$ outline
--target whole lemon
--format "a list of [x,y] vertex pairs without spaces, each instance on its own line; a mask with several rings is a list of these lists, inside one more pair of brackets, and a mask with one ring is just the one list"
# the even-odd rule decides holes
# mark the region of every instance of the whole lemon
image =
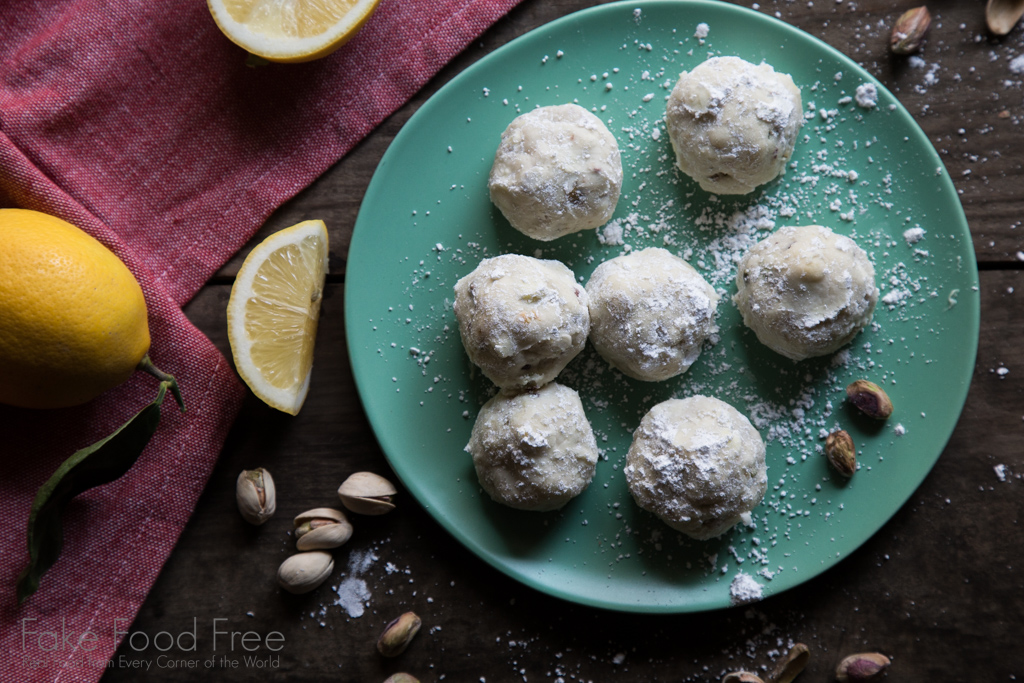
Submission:
[[81,404],[128,379],[150,347],[146,305],[140,286],[125,265],[101,243],[78,228],[58,218],[30,210],[0,208],[0,403],[29,408],[56,408]]

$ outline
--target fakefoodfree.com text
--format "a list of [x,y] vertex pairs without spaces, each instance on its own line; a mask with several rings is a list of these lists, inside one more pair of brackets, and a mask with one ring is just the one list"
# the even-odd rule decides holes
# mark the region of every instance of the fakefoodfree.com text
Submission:
[[[25,618],[21,620],[21,646],[24,653],[38,653],[71,652],[77,650],[91,652],[99,646],[100,632],[89,630],[79,632],[67,629],[65,619],[61,617],[60,628],[41,626],[36,618]],[[197,618],[193,618],[192,628],[175,633],[168,631],[161,631],[151,635],[143,631],[129,632],[125,630],[130,623],[130,618],[114,618],[111,632],[116,642],[124,636],[128,647],[137,652],[142,652],[151,647],[163,654],[172,650],[183,652],[196,652],[201,635]],[[276,630],[263,635],[253,631],[233,631],[229,629],[226,618],[215,618],[202,637],[210,638],[212,652],[251,653],[264,648],[276,653],[284,647],[285,636]]]

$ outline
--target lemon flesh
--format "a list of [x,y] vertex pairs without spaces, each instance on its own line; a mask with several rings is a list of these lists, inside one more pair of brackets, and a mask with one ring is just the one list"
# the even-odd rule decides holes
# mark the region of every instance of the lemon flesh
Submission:
[[328,236],[324,222],[312,219],[275,233],[258,245],[246,258],[233,285],[228,305],[228,337],[237,371],[256,396],[272,407],[292,415],[298,414],[308,392],[320,307],[328,265]]
[[380,0],[207,0],[210,10],[217,25],[230,40],[248,51],[271,61],[282,62],[300,62],[313,60],[330,54],[352,38],[373,13]]
[[126,266],[100,242],[70,223],[44,213],[20,209],[0,209],[0,403],[29,408],[59,408],[81,404],[127,380],[150,348],[146,303],[140,286]]

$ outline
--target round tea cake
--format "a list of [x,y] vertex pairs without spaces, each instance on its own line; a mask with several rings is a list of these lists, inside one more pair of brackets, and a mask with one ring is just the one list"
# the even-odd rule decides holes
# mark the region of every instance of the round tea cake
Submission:
[[681,75],[667,101],[666,115],[667,129],[681,170],[700,184],[704,190],[717,194],[745,194],[778,177],[791,157],[803,119],[800,91],[788,74],[778,73],[768,64],[755,65],[736,57],[714,57]]
[[739,262],[737,272],[737,293],[732,298],[742,314],[744,323],[755,332],[761,342],[778,353],[795,360],[831,354],[850,342],[870,321],[878,299],[874,268],[866,253],[850,238],[836,234],[826,227],[814,226],[784,227],[752,247]]
[[522,510],[546,511],[560,508],[587,488],[593,478],[598,457],[596,441],[577,392],[553,381],[539,389],[517,394],[498,393],[483,406],[476,420],[466,451],[471,453],[480,484],[495,501]]
[[714,319],[719,296],[697,271],[684,260],[662,248],[649,248],[616,257],[599,265],[586,285],[591,319],[590,339],[599,354],[613,366],[631,378],[648,381],[664,380],[686,372],[699,356],[703,344],[715,330]]
[[699,540],[709,539],[720,535],[732,527],[761,502],[767,486],[764,442],[748,419],[727,403],[715,398],[697,395],[684,399],[671,399],[656,405],[645,415],[634,434],[624,473],[631,495],[640,507],[654,514],[671,527]]
[[538,108],[515,118],[503,133],[489,177],[490,198],[514,228],[535,239],[549,241],[565,235],[601,226],[611,218],[620,195],[623,176],[619,149],[616,140],[600,119],[577,104],[566,104]]
[[464,346],[470,359],[490,380],[503,389],[519,389],[540,386],[550,381],[583,349],[590,327],[587,293],[569,268],[556,260],[543,260],[516,254],[507,254],[484,260],[468,275],[459,280],[455,286],[454,308]]

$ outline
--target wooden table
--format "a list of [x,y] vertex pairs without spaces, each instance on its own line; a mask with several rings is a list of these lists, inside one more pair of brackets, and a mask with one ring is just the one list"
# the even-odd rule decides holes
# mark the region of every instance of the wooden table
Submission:
[[[649,616],[614,613],[569,604],[534,591],[492,569],[453,540],[408,495],[398,494],[398,510],[384,517],[360,519],[356,534],[338,560],[341,570],[352,555],[370,556],[363,577],[372,596],[364,616],[352,619],[326,596],[325,589],[299,598],[282,593],[275,585],[276,566],[291,552],[290,519],[300,511],[334,501],[338,483],[353,470],[390,471],[359,404],[346,353],[342,307],[347,249],[362,196],[381,156],[406,121],[437,89],[480,57],[537,26],[594,3],[579,0],[524,0],[338,164],[273,216],[252,242],[305,218],[323,217],[332,232],[331,269],[317,343],[316,367],[308,400],[300,415],[292,419],[248,397],[194,516],[132,627],[149,634],[199,629],[196,653],[169,652],[170,659],[219,657],[214,671],[171,669],[153,648],[140,653],[123,643],[104,681],[258,680],[379,682],[395,671],[409,671],[424,681],[717,681],[726,670],[764,668],[794,641],[807,643],[814,654],[801,680],[826,681],[842,655],[876,649],[894,658],[889,681],[1009,681],[1024,678],[1024,531],[1021,521],[1024,463],[1024,356],[1019,347],[1024,329],[1024,125],[1024,74],[1011,72],[1010,59],[1024,52],[1024,28],[1000,40],[985,33],[982,2],[935,1],[932,30],[923,57],[937,68],[937,83],[923,85],[924,73],[887,53],[889,27],[910,4],[865,0],[761,1],[759,8],[815,35],[859,62],[897,95],[937,147],[961,195],[974,239],[980,273],[982,316],[980,346],[970,394],[959,424],[938,464],[905,506],[859,550],[822,575],[797,588],[752,606],[699,615]],[[279,495],[278,515],[260,529],[244,524],[235,508],[234,481],[240,469],[263,465],[275,474]],[[224,312],[231,284],[247,248],[221,270],[185,309],[189,317],[229,357]],[[406,653],[394,661],[379,657],[374,644],[385,623],[409,609],[423,616],[424,628]],[[229,652],[225,635],[214,652],[209,635],[215,623],[221,631],[281,632],[286,643],[271,661],[266,646],[255,653],[266,669],[245,665],[239,645]],[[120,659],[151,662],[148,674],[116,665]],[[1004,464],[1004,482],[994,468]]]

